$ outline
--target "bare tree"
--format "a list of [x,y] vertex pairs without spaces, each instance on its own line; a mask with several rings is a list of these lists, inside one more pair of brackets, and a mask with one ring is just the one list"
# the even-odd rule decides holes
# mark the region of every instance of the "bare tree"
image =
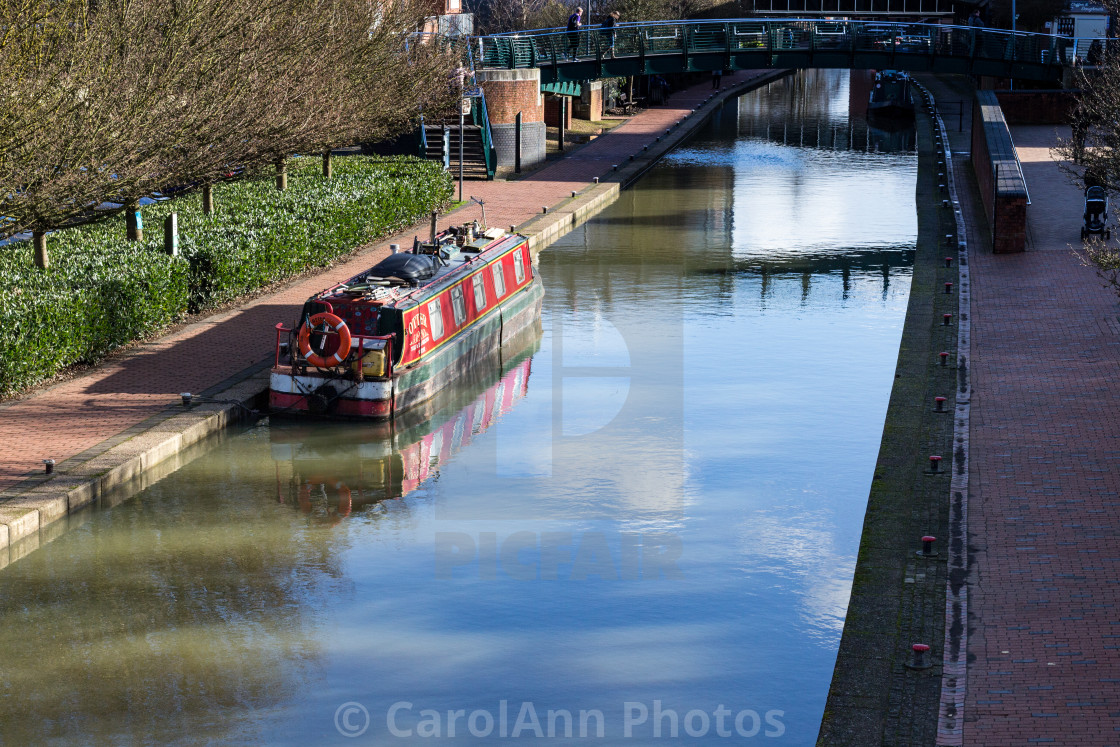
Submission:
[[[1110,42],[1095,69],[1078,68],[1075,72],[1076,87],[1080,89],[1079,101],[1071,115],[1071,137],[1059,141],[1052,153],[1060,159],[1059,166],[1075,185],[1082,189],[1095,185],[1103,186],[1114,199],[1120,192],[1120,129],[1115,125],[1120,119],[1120,50]],[[1087,264],[1096,268],[1098,275],[1120,295],[1120,251],[1115,244],[1091,237],[1089,243],[1078,255]],[[1120,1],[1109,0],[1104,4],[1114,13],[1120,10]]]
[[318,152],[335,146],[384,137],[408,126],[422,104],[438,105],[450,99],[446,73],[458,64],[458,55],[442,43],[419,43],[412,35],[426,12],[419,0],[396,0],[382,3],[359,0],[99,0],[93,13],[85,3],[45,0],[0,0],[0,217],[0,238],[22,231],[42,232],[75,223],[101,219],[147,195],[208,185],[232,171],[258,168],[296,152]]

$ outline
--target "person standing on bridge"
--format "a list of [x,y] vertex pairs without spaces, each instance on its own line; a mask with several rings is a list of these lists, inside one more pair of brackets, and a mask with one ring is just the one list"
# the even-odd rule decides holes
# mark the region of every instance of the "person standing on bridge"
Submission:
[[572,13],[567,22],[567,33],[569,49],[569,59],[575,59],[577,54],[579,42],[579,33],[582,22],[583,7],[577,7],[574,13]]
[[981,18],[979,9],[974,9],[968,20],[968,24],[970,27],[983,28],[985,25]]
[[605,53],[612,58],[615,56],[615,27],[620,16],[620,12],[615,10],[608,14],[602,25],[601,33],[606,46]]

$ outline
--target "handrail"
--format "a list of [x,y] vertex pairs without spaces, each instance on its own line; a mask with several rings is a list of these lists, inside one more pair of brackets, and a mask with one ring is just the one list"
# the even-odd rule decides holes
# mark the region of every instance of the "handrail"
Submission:
[[[468,42],[465,46],[468,66],[471,76],[472,87],[478,91],[478,96],[472,98],[471,114],[473,123],[480,127],[483,155],[488,180],[495,176],[496,164],[496,155],[492,141],[491,128],[486,106],[484,90],[478,85],[473,53],[473,45]],[[477,97],[479,105],[475,106],[474,101]],[[460,133],[460,139],[464,135]]]
[[496,157],[492,140],[490,123],[486,106],[484,90],[477,98],[479,107],[472,106],[472,116],[480,127],[483,142],[482,147],[488,178],[494,178]]
[[[1017,76],[1027,65],[1035,76],[1055,77],[1060,69],[1078,63],[1088,45],[1084,39],[1029,32],[940,24],[810,19],[801,18],[771,19],[736,19],[621,23],[614,27],[615,59],[640,59],[660,55],[682,55],[686,61],[694,54],[724,53],[733,65],[770,67],[810,63],[802,55],[877,53],[896,57],[902,66],[907,59],[938,57],[987,63],[987,70],[1007,69],[1014,63]],[[482,67],[518,68],[602,62],[599,52],[600,26],[584,26],[578,33],[556,28],[501,33],[475,37],[471,46]],[[570,54],[573,33],[577,34],[574,59]],[[710,57],[697,65],[710,63]]]
[[[391,378],[393,373],[393,357],[392,353],[393,335],[370,335],[351,333],[351,350],[356,349],[364,351],[363,340],[380,340],[385,342],[386,366],[386,372],[383,378]],[[288,328],[281,322],[274,325],[277,334],[274,361],[274,367],[280,367],[280,355],[282,347],[281,335],[286,332],[290,339],[291,333],[296,332],[295,328]],[[294,359],[294,355],[289,347],[288,355]]]

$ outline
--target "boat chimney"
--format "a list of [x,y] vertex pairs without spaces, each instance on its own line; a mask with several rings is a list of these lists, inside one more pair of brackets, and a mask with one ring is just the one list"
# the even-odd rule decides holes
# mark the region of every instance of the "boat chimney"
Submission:
[[400,252],[400,244],[389,244],[389,250],[391,254],[396,254]]
[[431,225],[430,230],[431,234],[430,239],[430,243],[434,244],[436,243],[437,227],[437,221],[438,211],[432,211],[431,216]]

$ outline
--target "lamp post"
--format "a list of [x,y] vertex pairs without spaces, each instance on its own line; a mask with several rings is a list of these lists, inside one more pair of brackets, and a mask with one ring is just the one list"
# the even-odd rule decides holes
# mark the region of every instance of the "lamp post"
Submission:
[[[1011,0],[1011,19],[1012,41],[1012,47],[1011,58],[1012,64],[1014,64],[1017,48],[1017,39],[1015,38],[1017,17],[1016,4],[1016,0]],[[1013,90],[1013,76],[1009,80],[1009,90]]]

